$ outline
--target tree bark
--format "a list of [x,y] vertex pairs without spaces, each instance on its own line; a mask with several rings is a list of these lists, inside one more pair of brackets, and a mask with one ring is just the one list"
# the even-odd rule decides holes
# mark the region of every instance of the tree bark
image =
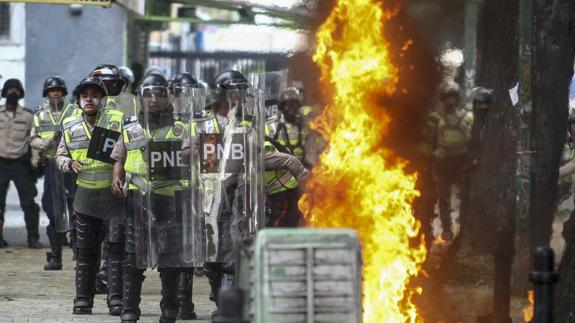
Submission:
[[471,147],[479,150],[479,157],[477,166],[471,174],[467,214],[463,215],[462,224],[462,240],[463,250],[476,254],[489,253],[493,247],[493,242],[497,231],[509,231],[513,226],[515,198],[516,130],[515,113],[508,91],[517,83],[518,75],[517,71],[518,45],[517,40],[518,0],[501,1],[497,0],[485,0],[480,12],[478,32],[477,79],[476,84],[493,89],[494,99],[487,119],[484,137],[479,147]]
[[[535,133],[535,179],[532,203],[533,218],[533,237],[535,245],[548,246],[552,230],[553,216],[556,206],[558,169],[567,127],[566,119],[568,114],[569,86],[573,73],[573,64],[575,56],[575,2],[571,0],[556,0],[552,1],[538,1],[536,21],[536,31],[534,97]],[[556,322],[575,322],[575,270],[575,242],[572,235],[566,242],[566,247],[559,271],[560,277],[557,293]],[[573,216],[565,226],[571,226],[575,220]]]

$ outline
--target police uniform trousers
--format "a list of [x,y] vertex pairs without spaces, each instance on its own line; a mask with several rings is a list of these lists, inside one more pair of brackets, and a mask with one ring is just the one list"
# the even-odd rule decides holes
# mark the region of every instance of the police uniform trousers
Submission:
[[444,232],[448,232],[451,233],[451,194],[453,185],[459,185],[461,190],[462,183],[465,183],[465,174],[464,169],[467,164],[467,154],[460,154],[462,155],[449,156],[437,161],[433,170],[435,179],[437,185],[437,189],[440,217]]
[[29,155],[27,154],[18,159],[10,159],[0,158],[0,237],[1,239],[3,224],[5,219],[6,199],[10,181],[14,182],[19,198],[21,207],[24,213],[24,217],[28,238],[28,242],[34,242],[39,240],[39,207],[34,200],[37,194],[36,181],[30,161]]
[[[78,186],[74,202],[74,208],[76,212],[75,225],[76,241],[75,245],[76,253],[76,298],[74,307],[91,308],[93,304],[93,298],[95,291],[95,285],[96,275],[99,268],[99,254],[102,242],[106,236],[109,241],[108,258],[109,260],[107,302],[111,314],[115,312],[120,315],[122,307],[122,300],[124,248],[124,226],[123,219],[125,212],[123,202],[111,193],[110,188],[96,189],[89,189]],[[116,225],[109,225],[111,220]],[[107,228],[108,232],[103,231]]]
[[[71,177],[69,173],[61,173],[56,169],[56,165],[53,161],[49,161],[46,166],[44,180],[44,188],[41,200],[42,207],[48,217],[49,221],[46,231],[50,244],[51,252],[48,257],[50,258],[54,258],[61,262],[62,243],[65,239],[65,234],[57,231],[56,222],[56,216],[60,216],[55,213],[53,197],[53,191],[60,188],[55,187],[58,185],[66,184],[65,179],[63,183],[57,180],[56,177],[61,175]],[[61,197],[66,199],[69,215],[73,213],[72,204],[68,202],[68,196],[64,197]]]
[[297,206],[299,195],[296,189],[290,189],[268,195],[267,202],[271,211],[266,221],[266,227],[298,227],[302,221],[302,215]]
[[[122,322],[135,322],[139,319],[140,311],[139,306],[141,299],[141,290],[145,270],[137,266],[146,260],[137,259],[137,255],[146,254],[149,243],[143,243],[142,239],[150,238],[145,234],[148,225],[154,226],[159,224],[160,228],[152,227],[156,234],[157,244],[154,244],[158,255],[158,264],[145,264],[150,267],[157,265],[161,281],[161,293],[162,297],[160,302],[161,312],[160,322],[175,322],[178,312],[178,286],[181,269],[169,266],[171,257],[179,252],[176,248],[172,249],[170,238],[174,238],[172,233],[161,228],[163,219],[159,218],[155,223],[150,223],[145,208],[146,200],[139,192],[129,189],[126,200],[126,229],[124,275],[124,308],[121,316]],[[153,213],[161,218],[162,210],[173,210],[173,199],[168,198],[164,201],[156,195],[153,199],[155,203]]]

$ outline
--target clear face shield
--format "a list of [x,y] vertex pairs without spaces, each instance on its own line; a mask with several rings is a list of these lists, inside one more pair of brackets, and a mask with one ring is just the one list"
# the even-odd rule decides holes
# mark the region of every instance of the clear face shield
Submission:
[[201,112],[197,107],[197,105],[193,104],[195,95],[196,96],[199,89],[194,87],[178,84],[173,84],[172,87],[172,94],[171,101],[174,108],[174,113],[177,119],[186,122],[195,115]]
[[139,115],[140,122],[144,128],[154,129],[160,127],[165,124],[173,121],[173,112],[170,103],[169,95],[167,87],[158,85],[147,85],[140,88],[139,93],[142,109],[141,113]]

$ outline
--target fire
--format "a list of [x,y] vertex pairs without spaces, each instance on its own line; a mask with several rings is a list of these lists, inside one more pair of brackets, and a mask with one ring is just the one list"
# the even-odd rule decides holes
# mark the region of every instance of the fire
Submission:
[[385,108],[377,102],[377,96],[394,93],[398,80],[398,70],[391,62],[388,42],[383,37],[384,21],[394,14],[383,10],[379,0],[339,0],[330,16],[317,33],[317,48],[313,59],[320,67],[323,85],[333,93],[329,95],[331,101],[312,124],[329,143],[314,170],[299,205],[311,227],[338,227],[353,228],[358,231],[362,243],[363,261],[363,321],[376,323],[389,322],[423,322],[410,298],[415,294],[421,293],[421,288],[408,287],[411,278],[417,275],[427,252],[422,241],[413,247],[413,240],[424,241],[419,236],[419,224],[413,216],[411,203],[418,194],[414,187],[416,179],[415,175],[407,175],[404,169],[406,162],[395,157],[392,151],[381,146],[381,138],[387,135],[391,119]]
[[533,318],[534,314],[534,291],[529,289],[528,293],[528,297],[529,305],[525,308],[523,310],[523,317],[525,322],[531,322]]

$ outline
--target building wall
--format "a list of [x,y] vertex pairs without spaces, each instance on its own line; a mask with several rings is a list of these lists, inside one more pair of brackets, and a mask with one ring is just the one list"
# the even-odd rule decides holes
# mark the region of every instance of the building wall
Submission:
[[31,107],[41,103],[42,86],[45,79],[52,75],[60,75],[67,81],[69,95],[80,80],[87,75],[92,68],[100,64],[107,63],[118,65],[123,65],[125,60],[127,11],[124,7],[115,4],[110,8],[103,8],[91,6],[83,6],[81,15],[75,16],[70,13],[70,6],[62,5],[26,4],[26,83],[27,99],[26,104]]
[[25,80],[25,33],[26,29],[24,24],[22,23],[25,19],[25,5],[22,3],[12,3],[10,6],[10,37],[0,39],[0,74],[2,77],[0,80],[0,84],[3,84],[6,79],[13,78],[17,78],[24,82]]

